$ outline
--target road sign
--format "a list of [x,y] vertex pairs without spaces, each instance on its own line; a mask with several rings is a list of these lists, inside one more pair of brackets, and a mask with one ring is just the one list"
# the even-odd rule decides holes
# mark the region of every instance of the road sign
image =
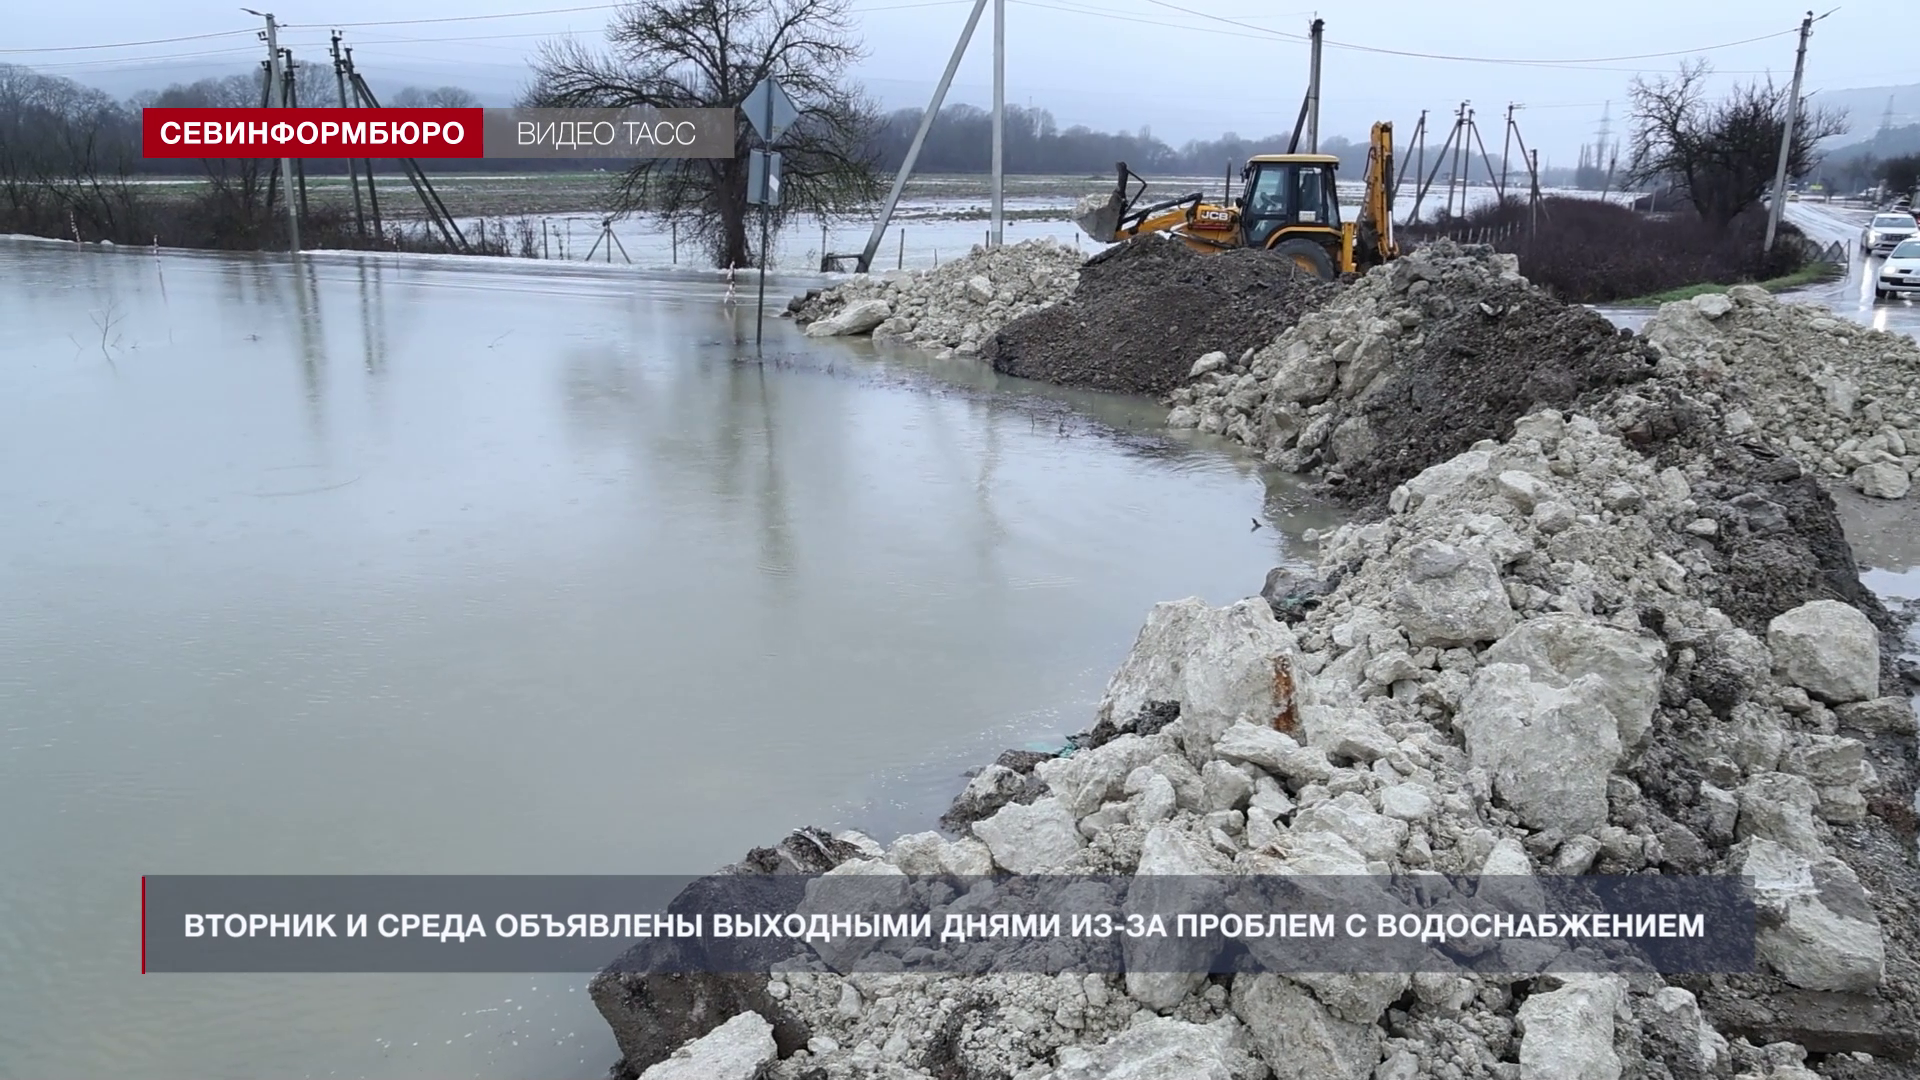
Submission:
[[781,157],[779,153],[753,149],[750,153],[748,185],[748,201],[750,205],[779,206]]
[[760,82],[747,96],[741,105],[756,133],[768,144],[776,142],[798,119],[799,110],[784,88],[771,76]]

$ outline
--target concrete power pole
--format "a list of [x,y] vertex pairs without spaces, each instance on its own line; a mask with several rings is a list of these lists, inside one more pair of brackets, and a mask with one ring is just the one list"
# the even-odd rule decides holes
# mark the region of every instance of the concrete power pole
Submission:
[[[265,19],[265,33],[269,54],[270,84],[279,96],[278,106],[287,106],[286,89],[282,81],[281,55],[277,45],[277,30],[275,18],[272,14],[242,9]],[[293,174],[291,159],[283,157],[280,161],[280,172],[288,188],[287,206],[289,229],[289,251],[297,254],[300,250],[298,206],[292,192]]]
[[1798,49],[1774,183],[1763,250],[1770,253],[1774,245],[1779,224],[1782,217],[1790,155],[1799,106],[1807,44],[1815,17],[1809,10],[1800,28]]
[[[341,52],[341,34],[335,30],[331,37],[331,51],[336,78],[339,107],[344,109],[349,107],[345,76],[345,68]],[[349,157],[346,161],[353,197],[356,221],[357,235],[364,238],[366,234],[366,225],[358,179],[356,160]]]
[[1003,151],[1005,96],[1005,0],[994,0],[992,163],[991,246],[998,248],[1003,242],[1004,218],[1004,166]]
[[1307,114],[1307,152],[1318,154],[1318,121],[1320,101],[1322,50],[1324,20],[1317,18],[1310,24],[1310,69]]

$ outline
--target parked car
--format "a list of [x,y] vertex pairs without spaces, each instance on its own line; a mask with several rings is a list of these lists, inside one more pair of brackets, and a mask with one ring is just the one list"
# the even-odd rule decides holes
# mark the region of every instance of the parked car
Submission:
[[1902,242],[1920,233],[1920,224],[1911,213],[1877,213],[1862,232],[1860,241],[1863,254],[1872,255],[1889,252]]
[[1875,288],[1875,299],[1884,299],[1890,296],[1914,293],[1920,293],[1920,239],[1910,239],[1901,242],[1893,248],[1880,269]]

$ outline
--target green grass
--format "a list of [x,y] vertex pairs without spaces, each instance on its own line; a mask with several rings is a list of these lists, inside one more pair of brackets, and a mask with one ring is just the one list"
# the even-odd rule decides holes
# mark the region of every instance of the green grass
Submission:
[[[1845,274],[1846,267],[1823,261],[1816,261],[1789,275],[1753,283],[1770,292],[1778,292],[1813,284],[1836,280]],[[1687,300],[1704,294],[1724,292],[1734,286],[1724,283],[1697,283],[1642,297],[1613,302],[1602,306],[1619,307],[1656,307],[1665,303]]]

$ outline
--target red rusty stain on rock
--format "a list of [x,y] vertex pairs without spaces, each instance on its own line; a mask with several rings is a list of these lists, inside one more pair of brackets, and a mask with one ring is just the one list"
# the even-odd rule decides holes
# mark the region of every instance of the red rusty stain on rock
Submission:
[[1273,700],[1276,711],[1271,722],[1272,728],[1289,735],[1297,735],[1299,731],[1299,722],[1296,704],[1295,681],[1290,656],[1283,655],[1273,658]]

